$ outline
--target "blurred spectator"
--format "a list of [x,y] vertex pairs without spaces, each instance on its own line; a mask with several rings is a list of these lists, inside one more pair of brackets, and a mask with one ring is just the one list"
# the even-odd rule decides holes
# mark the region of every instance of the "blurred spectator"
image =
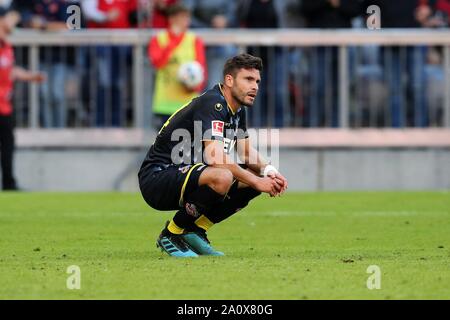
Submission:
[[380,64],[379,58],[380,52],[380,47],[376,45],[366,45],[366,46],[355,48],[351,48],[350,53],[351,65],[355,67],[352,70],[352,79],[351,88],[354,89],[355,99],[354,107],[350,114],[351,125],[355,127],[381,127],[386,126],[386,103],[388,95],[386,85],[383,76],[383,70]]
[[178,2],[178,0],[139,0],[139,8],[140,20],[139,27],[146,28],[163,29],[168,27],[168,21],[166,12],[168,8]]
[[[237,27],[236,12],[236,1],[222,0],[184,0],[184,4],[192,11],[192,21],[191,26],[194,28],[210,28],[220,30],[227,28],[233,28]],[[221,81],[223,77],[222,73],[224,64],[227,59],[237,53],[237,48],[233,45],[226,45],[222,46],[208,46],[206,50],[206,58],[208,66],[208,87],[211,88],[216,84]]]
[[[45,47],[40,49],[40,68],[48,75],[48,80],[41,88],[41,123],[45,128],[53,127],[64,128],[67,124],[67,100],[65,95],[67,79],[75,74],[75,52],[73,47],[59,46],[61,47]],[[40,30],[51,31],[60,31],[67,30],[67,26],[66,22],[68,17],[67,8],[75,2],[67,0],[29,0],[26,7],[22,7],[22,23],[24,27]]]
[[[311,79],[310,98],[305,111],[305,125],[313,127],[328,125],[335,127],[339,126],[338,95],[338,50],[336,46],[324,47],[313,48],[311,55]],[[308,28],[352,28],[352,19],[360,14],[362,10],[361,2],[353,0],[303,0],[301,9],[307,21]]]
[[438,0],[435,7],[437,12],[436,13],[438,21],[440,19],[442,20],[442,24],[438,25],[448,27],[450,24],[450,0]]
[[[392,126],[398,128],[411,125],[420,127],[428,124],[428,112],[427,101],[425,91],[426,84],[425,71],[427,48],[423,46],[408,46],[404,47],[396,46],[391,47],[384,47],[381,51],[381,60],[384,70],[384,74],[385,80],[389,87],[389,105],[391,121]],[[366,6],[373,5],[378,5],[381,10],[381,28],[419,28],[425,25],[424,12],[431,10],[427,3],[421,0],[398,0],[394,1],[382,0],[366,0]],[[405,74],[407,75],[406,93],[407,99],[405,99],[405,88],[403,79]]]
[[[261,127],[261,126],[282,127],[284,119],[283,115],[284,97],[287,96],[287,73],[282,63],[286,60],[286,55],[284,49],[280,47],[249,47],[248,50],[250,54],[260,57],[263,61],[264,67],[259,94],[259,98],[256,103],[257,107],[249,110],[249,117],[252,121],[252,126]],[[274,29],[280,26],[281,7],[276,4],[281,2],[269,0],[239,0],[237,13],[241,27],[253,29],[258,29],[269,28]]]
[[[307,65],[304,56],[305,50],[300,47],[288,47],[283,49],[288,59],[283,63],[287,65],[289,100],[287,103],[289,106],[289,110],[284,110],[284,126],[295,126],[300,124],[304,111],[304,100],[303,98],[304,86],[301,79],[305,73],[304,70]],[[280,28],[305,28],[306,22],[300,11],[302,0],[278,0],[274,2],[274,4],[280,14]]]
[[425,21],[424,17],[428,17],[431,12],[431,7],[437,0],[399,0],[395,1],[383,0],[364,0],[364,9],[371,5],[376,5],[380,7],[381,11],[381,28],[420,28],[424,26]]
[[131,28],[136,20],[137,0],[82,0],[82,8],[88,22],[88,28],[97,28],[120,29],[127,29]]
[[203,41],[193,33],[188,31],[191,19],[190,10],[181,4],[177,4],[170,7],[167,12],[169,24],[168,29],[160,33],[151,39],[148,48],[148,55],[152,64],[157,70],[153,101],[153,112],[155,115],[155,127],[159,129],[170,116],[183,105],[193,99],[204,86],[202,83],[196,90],[189,90],[182,85],[178,80],[177,74],[180,66],[184,63],[192,61],[197,61],[203,66],[206,80],[206,70],[205,51]]
[[[108,46],[97,46],[96,51],[96,55],[98,71],[97,101],[96,108],[96,125],[100,127],[109,126],[117,127],[125,122],[126,106],[126,89],[129,84],[128,80],[131,63],[131,48],[128,46]],[[82,0],[82,9],[84,16],[87,21],[88,28],[94,28],[127,29],[133,27],[136,21],[137,0]]]
[[429,123],[430,126],[443,126],[443,108],[445,97],[445,72],[443,66],[443,56],[441,48],[432,47],[428,49],[427,64],[425,68],[426,80],[426,92],[429,110],[428,109]]
[[449,22],[450,4],[450,0],[420,0],[419,5],[416,10],[415,16],[417,21],[424,27],[433,28],[440,28],[447,27]]
[[360,14],[362,8],[360,2],[355,0],[303,0],[301,8],[304,15],[307,20],[307,24],[309,28],[326,28],[330,29],[339,28],[352,28],[352,19]]
[[[445,96],[445,71],[443,67],[443,56],[442,47],[432,47],[428,49],[427,58],[427,63],[425,67],[426,83],[426,96],[428,107],[429,125],[434,126],[439,125],[443,125],[443,108]],[[450,0],[422,0],[421,4],[417,10],[416,15],[418,21],[424,26],[432,28],[448,28],[450,21]]]
[[280,26],[282,28],[302,28],[306,26],[306,22],[303,15],[302,15],[300,10],[301,6],[303,0],[279,0],[275,2],[281,13]]
[[8,11],[4,8],[0,8],[0,150],[2,173],[2,190],[18,190],[13,171],[14,133],[13,132],[14,127],[13,110],[10,99],[12,94],[13,86],[15,80],[24,81],[42,82],[45,78],[43,74],[30,72],[22,68],[14,66],[15,61],[13,48],[6,39],[20,19],[17,12]]
[[172,6],[173,5],[178,1],[175,0],[153,0],[153,5],[151,18],[152,24],[152,28],[167,28],[168,26],[167,11],[168,7]]
[[236,6],[232,1],[218,0],[184,0],[183,3],[192,11],[192,17],[191,26],[195,28],[214,28],[221,29],[235,27],[237,22],[235,18]]

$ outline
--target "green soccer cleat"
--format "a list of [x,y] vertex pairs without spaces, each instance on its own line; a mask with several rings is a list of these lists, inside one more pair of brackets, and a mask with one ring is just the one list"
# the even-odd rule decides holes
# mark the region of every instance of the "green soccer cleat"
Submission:
[[191,232],[182,235],[183,239],[194,251],[200,255],[223,256],[224,256],[224,252],[217,251],[212,247],[206,235],[206,232],[196,231],[198,232]]

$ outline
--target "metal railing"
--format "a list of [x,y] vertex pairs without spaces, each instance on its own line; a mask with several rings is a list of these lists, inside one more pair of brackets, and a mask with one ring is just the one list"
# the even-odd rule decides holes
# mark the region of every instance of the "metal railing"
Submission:
[[[267,61],[266,88],[261,90],[262,96],[249,116],[249,124],[255,126],[310,127],[337,127],[348,128],[371,127],[412,127],[427,126],[450,127],[450,30],[383,30],[379,31],[359,30],[261,30],[255,31],[235,29],[220,31],[197,29],[196,33],[203,39],[208,48],[232,44],[238,51],[250,51],[256,55],[264,55]],[[52,65],[52,58],[46,59],[57,47],[63,53],[70,49],[75,57],[73,64],[75,89],[71,94],[71,99],[63,99],[70,104],[64,106],[64,112],[73,111],[72,121],[63,120],[62,126],[83,127],[111,126],[145,128],[150,126],[153,70],[146,56],[146,48],[150,38],[159,30],[106,30],[100,31],[82,30],[53,33],[20,30],[10,38],[16,49],[17,63],[36,71]],[[44,99],[48,93],[36,84],[27,85],[19,84],[16,89],[14,100],[19,126],[33,128],[45,127]],[[438,75],[428,88],[429,83],[422,78],[424,70],[410,71],[406,65],[426,67],[429,50],[436,50],[440,57],[432,62]],[[115,72],[126,80],[100,87],[104,70],[109,70],[109,80],[116,80],[111,69],[118,65]],[[430,118],[428,91],[435,93],[438,111]],[[112,63],[102,70],[100,56],[118,55],[119,59],[107,60]],[[109,107],[119,100],[123,102],[119,105],[120,119],[114,123],[114,112]],[[105,90],[105,109],[100,113],[99,90]],[[366,49],[377,54],[377,58],[367,64]],[[115,53],[114,48],[126,48],[124,52]],[[427,51],[425,55],[419,57],[422,47]],[[106,117],[104,121],[98,121],[99,115]],[[118,92],[122,95],[117,98],[113,95]],[[69,81],[66,76],[62,82]]]

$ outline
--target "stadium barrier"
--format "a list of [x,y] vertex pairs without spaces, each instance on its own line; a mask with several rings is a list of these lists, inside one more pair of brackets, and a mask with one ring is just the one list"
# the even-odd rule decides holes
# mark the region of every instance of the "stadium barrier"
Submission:
[[[280,142],[276,162],[284,175],[289,179],[289,191],[408,190],[450,190],[450,133],[448,129],[434,128],[436,129],[363,129],[359,130],[345,129],[283,129],[279,131]],[[122,129],[18,129],[17,138],[18,148],[16,166],[17,177],[21,186],[27,190],[42,191],[138,191],[137,173],[150,144],[154,141],[157,132],[139,129]]]
[[[267,79],[289,74],[288,85],[276,81],[281,91],[282,103],[278,103],[271,88],[267,91],[265,111],[260,104],[248,115],[251,127],[274,127],[281,108],[283,116],[280,137],[280,167],[290,181],[290,190],[430,190],[450,188],[450,171],[447,164],[450,160],[450,32],[439,30],[386,30],[378,31],[356,30],[266,30],[262,31],[234,30],[222,31],[196,30],[209,47],[231,44],[244,52],[253,46],[256,54],[264,48],[269,59],[288,53],[289,60],[281,59],[281,69],[268,67]],[[148,147],[154,140],[156,132],[151,126],[152,70],[146,57],[146,45],[155,31],[88,31],[82,30],[59,33],[24,31],[16,32],[12,38],[16,51],[17,63],[35,70],[49,70],[60,76],[52,83],[63,84],[66,114],[62,116],[47,106],[52,85],[44,89],[35,85],[17,84],[14,99],[18,126],[17,135],[18,154],[16,170],[19,182],[25,190],[62,191],[104,191],[109,190],[138,191],[136,173]],[[435,81],[429,82],[430,92],[420,87],[424,82],[416,81],[411,87],[434,95],[435,115],[428,109],[429,123],[422,123],[424,111],[419,98],[408,96],[408,72],[401,73],[401,78],[385,79],[379,56],[388,61],[388,69],[411,54],[421,57],[423,46],[436,48],[439,57],[429,72]],[[99,59],[115,54],[119,57],[116,73],[127,75],[113,85],[100,71],[109,69]],[[43,62],[58,54],[60,61],[73,60],[72,76],[68,76]],[[121,90],[121,115],[115,129],[110,107],[114,85]],[[310,61],[320,65],[319,56],[327,60],[337,55],[337,68],[322,74],[312,72]],[[403,105],[391,107],[388,101],[394,80],[401,84]],[[105,110],[98,110],[100,81],[105,82],[103,87]],[[65,119],[63,123],[45,124],[52,115],[54,119]],[[97,118],[102,112],[106,119],[99,124]],[[323,104],[320,112],[311,113],[319,104]],[[412,111],[403,110],[406,100]],[[126,49],[113,52],[112,46]],[[51,93],[56,98],[61,91]],[[318,90],[323,83],[325,91]]]
[[[257,104],[249,114],[249,124],[256,127],[282,127],[315,128],[325,127],[358,128],[450,127],[450,30],[387,30],[375,31],[359,29],[341,30],[237,30],[216,31],[199,29],[195,32],[203,38],[208,48],[231,45],[238,51],[248,51],[266,58],[266,69]],[[33,69],[46,71],[49,75],[48,85],[17,84],[14,101],[18,126],[26,128],[70,127],[77,128],[103,127],[144,128],[150,127],[152,122],[151,107],[154,74],[146,55],[147,42],[157,31],[135,30],[105,31],[79,30],[53,33],[36,31],[20,30],[13,35],[12,41],[16,48],[17,63]]]

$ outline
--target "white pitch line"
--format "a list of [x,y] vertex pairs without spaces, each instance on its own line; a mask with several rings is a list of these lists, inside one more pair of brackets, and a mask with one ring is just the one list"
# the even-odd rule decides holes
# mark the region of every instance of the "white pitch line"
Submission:
[[323,211],[274,211],[270,212],[264,212],[261,214],[268,216],[280,217],[283,216],[335,216],[339,215],[354,216],[358,217],[359,216],[405,216],[428,215],[450,215],[450,212],[434,211],[358,211],[347,213],[343,212]]

